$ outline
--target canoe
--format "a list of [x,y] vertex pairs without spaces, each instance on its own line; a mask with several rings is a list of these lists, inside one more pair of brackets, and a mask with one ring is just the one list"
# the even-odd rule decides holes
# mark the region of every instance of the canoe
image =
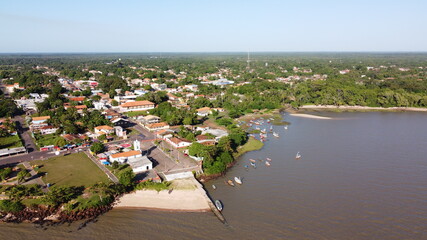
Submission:
[[220,211],[224,210],[223,209],[222,203],[218,200],[215,200],[215,204],[217,209]]
[[227,182],[229,185],[234,187],[235,186],[233,181],[232,180],[228,180]]

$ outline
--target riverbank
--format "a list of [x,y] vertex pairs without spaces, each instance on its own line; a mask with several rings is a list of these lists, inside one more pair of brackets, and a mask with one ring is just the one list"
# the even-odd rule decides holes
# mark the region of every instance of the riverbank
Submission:
[[294,113],[289,114],[292,116],[298,117],[309,118],[316,119],[320,119],[329,120],[333,118],[320,116],[310,114]]
[[305,105],[298,108],[301,109],[310,109],[317,110],[329,110],[350,111],[406,111],[423,112],[427,112],[427,108],[406,107],[392,107],[388,108],[380,107],[355,106],[345,106],[325,105]]
[[134,208],[152,210],[168,211],[191,212],[206,212],[212,210],[209,206],[208,202],[203,193],[205,191],[199,185],[195,183],[193,179],[182,179],[173,181],[169,190],[163,190],[158,192],[154,190],[138,190],[134,192],[126,194],[119,198],[113,208]]

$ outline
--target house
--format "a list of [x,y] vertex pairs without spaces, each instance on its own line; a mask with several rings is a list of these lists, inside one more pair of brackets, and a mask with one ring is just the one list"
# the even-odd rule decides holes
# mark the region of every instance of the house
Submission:
[[107,119],[111,119],[121,117],[121,114],[113,110],[109,109],[108,109],[103,113],[106,118]]
[[113,123],[114,126],[118,126],[125,127],[129,126],[129,121],[120,117],[117,117],[109,120]]
[[85,105],[79,105],[75,106],[75,107],[78,113],[82,114],[84,109],[87,109],[87,106]]
[[148,115],[144,117],[141,120],[142,123],[144,124],[148,124],[159,123],[161,120],[161,118],[157,116],[152,115]]
[[214,146],[216,143],[216,141],[205,135],[199,135],[195,137],[197,142],[202,144],[206,146]]
[[120,126],[114,126],[115,135],[119,137],[121,137],[125,139],[127,139],[126,131]]
[[109,156],[109,160],[112,162],[117,161],[121,163],[123,163],[130,160],[131,159],[135,158],[142,157],[142,155],[141,151],[135,150],[131,151],[130,151],[119,153],[113,154]]
[[167,138],[166,141],[171,144],[174,148],[180,148],[187,147],[191,145],[191,142],[185,139],[177,138],[178,137],[174,137],[170,138]]
[[212,113],[211,108],[209,107],[202,107],[204,108],[200,108],[195,111],[197,111],[197,115],[200,116],[204,117],[207,116]]
[[150,131],[155,131],[164,129],[168,129],[169,127],[169,125],[165,122],[161,122],[159,123],[154,123],[145,125],[146,129]]
[[42,116],[38,117],[32,117],[32,121],[30,126],[30,130],[32,131],[37,130],[43,127],[48,126],[47,120],[50,119],[50,116]]
[[127,162],[131,167],[134,173],[138,173],[147,171],[152,169],[153,167],[153,163],[149,160],[147,156],[140,156],[142,157],[130,158],[127,161]]
[[43,135],[56,133],[59,128],[51,126],[45,126],[43,127],[42,127],[38,129],[40,133],[41,134]]
[[95,132],[95,134],[101,135],[104,134],[108,134],[106,135],[114,133],[114,128],[106,125],[101,125],[103,126],[98,126],[94,128]]
[[155,104],[149,101],[133,101],[131,102],[127,102],[121,105],[120,106],[122,112],[137,111],[144,111],[152,109],[154,109],[155,105]]
[[15,83],[11,85],[5,85],[6,91],[10,93],[13,93],[15,89],[25,90],[25,88],[24,87],[20,87],[19,83]]
[[81,102],[85,101],[86,98],[83,96],[79,96],[81,97],[73,97],[69,98],[71,102],[72,101]]
[[155,133],[157,137],[157,138],[164,139],[171,138],[173,135],[174,131],[169,129],[162,129],[164,130],[160,130],[156,132]]

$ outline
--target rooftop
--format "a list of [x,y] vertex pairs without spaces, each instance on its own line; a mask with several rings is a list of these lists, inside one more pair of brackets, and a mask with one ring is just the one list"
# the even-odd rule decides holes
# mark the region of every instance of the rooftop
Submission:
[[129,107],[140,106],[153,105],[155,104],[149,101],[134,101],[132,102],[127,102],[121,105],[121,107]]
[[124,152],[111,155],[112,158],[116,158],[127,157],[139,155],[142,153],[140,151],[132,150],[133,151]]

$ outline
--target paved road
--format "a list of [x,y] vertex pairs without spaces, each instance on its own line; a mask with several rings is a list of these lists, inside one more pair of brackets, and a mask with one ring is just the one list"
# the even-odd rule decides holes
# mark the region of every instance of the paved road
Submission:
[[119,183],[119,181],[117,177],[112,173],[102,164],[90,154],[88,150],[85,151],[85,152],[88,157],[106,174],[110,180],[114,182],[115,183]]
[[20,136],[24,143],[25,148],[26,148],[29,153],[33,152],[37,150],[36,146],[31,136],[29,135],[31,134],[29,128],[27,127],[25,127],[25,119],[21,116],[16,116],[12,119],[17,123],[17,129]]

